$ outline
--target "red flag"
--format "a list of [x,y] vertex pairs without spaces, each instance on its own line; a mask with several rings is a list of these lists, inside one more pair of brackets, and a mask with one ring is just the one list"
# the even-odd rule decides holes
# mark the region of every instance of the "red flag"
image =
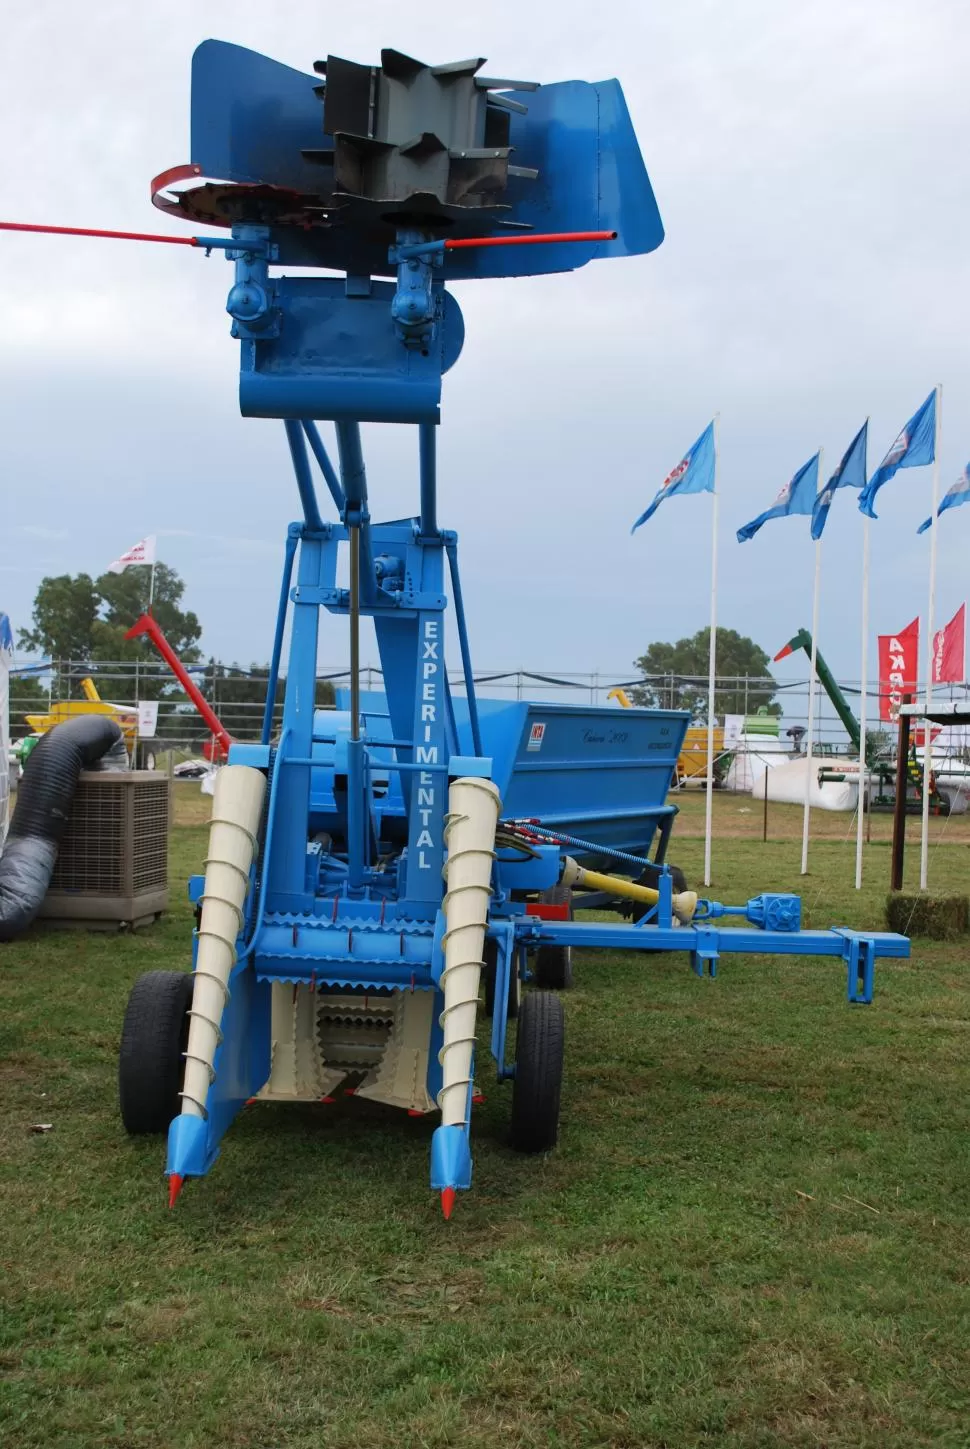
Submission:
[[950,621],[934,635],[932,657],[932,676],[934,684],[965,682],[965,607],[964,603]]
[[919,620],[917,616],[905,629],[895,634],[878,636],[880,694],[880,720],[886,722],[896,722],[904,693],[915,694],[917,686],[919,647]]

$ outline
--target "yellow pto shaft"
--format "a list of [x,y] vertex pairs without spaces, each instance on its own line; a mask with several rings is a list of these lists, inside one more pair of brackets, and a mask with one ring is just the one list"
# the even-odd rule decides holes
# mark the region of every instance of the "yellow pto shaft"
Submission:
[[[609,875],[583,868],[571,857],[566,856],[560,881],[567,886],[604,892],[650,906],[658,905],[660,897],[657,890],[647,886],[639,885],[624,878]],[[672,908],[674,916],[684,924],[691,922],[697,906],[697,893],[690,891],[685,891],[672,895]]]

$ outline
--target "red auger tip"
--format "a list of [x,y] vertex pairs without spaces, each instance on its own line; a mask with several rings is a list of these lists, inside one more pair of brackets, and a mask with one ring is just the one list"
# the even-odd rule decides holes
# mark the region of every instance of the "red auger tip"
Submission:
[[177,1173],[173,1173],[169,1175],[169,1191],[168,1206],[170,1210],[174,1208],[184,1182],[184,1176]]
[[456,1199],[456,1190],[452,1187],[447,1187],[441,1191],[441,1202],[443,1214],[446,1220],[450,1219]]

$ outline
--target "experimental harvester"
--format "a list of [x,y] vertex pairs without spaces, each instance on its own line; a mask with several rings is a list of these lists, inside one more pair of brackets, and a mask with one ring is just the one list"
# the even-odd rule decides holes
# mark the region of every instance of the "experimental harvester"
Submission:
[[[227,255],[236,271],[226,304],[241,351],[240,404],[244,416],[283,418],[303,516],[288,528],[261,744],[233,744],[217,780],[205,876],[191,887],[198,905],[193,974],[151,973],[135,984],[126,1016],[120,1068],[122,1115],[130,1131],[167,1129],[170,1197],[213,1165],[225,1130],[248,1099],[320,1100],[350,1077],[358,1096],[441,1117],[431,1140],[431,1179],[447,1216],[472,1177],[470,1134],[479,992],[484,970],[492,1019],[490,1046],[501,1080],[512,1079],[512,1141],[526,1151],[555,1144],[563,1060],[563,1008],[555,990],[522,990],[524,985],[567,985],[571,947],[684,951],[697,974],[713,974],[722,953],[822,954],[845,962],[850,1001],[871,1000],[875,957],[908,955],[905,937],[847,930],[801,931],[798,897],[768,893],[737,907],[697,900],[662,862],[673,811],[662,804],[688,720],[677,712],[518,707],[500,717],[476,700],[454,534],[437,522],[436,442],[442,374],[456,362],[464,340],[461,313],[446,283],[570,271],[594,260],[649,253],[663,241],[661,221],[618,82],[541,84],[482,75],[482,59],[430,66],[390,49],[375,66],[329,57],[309,76],[234,45],[205,41],[192,61],[192,161],[155,179],[152,199],[168,215],[224,231],[176,240]],[[415,518],[372,522],[359,426],[369,421],[416,426],[420,507]],[[346,711],[315,711],[314,684],[321,611],[347,620],[351,687]],[[359,688],[360,618],[373,620],[386,693],[366,708]],[[569,891],[579,904],[627,904],[635,918],[625,923],[571,918]],[[449,599],[459,648],[464,694],[450,690],[444,652]],[[272,710],[289,625],[283,728],[274,741]],[[336,517],[323,517],[310,458],[316,462]],[[333,421],[338,452],[333,462],[315,422]],[[514,1061],[507,1061],[507,1020],[518,1014]],[[563,791],[586,804],[563,810]],[[280,265],[314,274],[279,275]]]

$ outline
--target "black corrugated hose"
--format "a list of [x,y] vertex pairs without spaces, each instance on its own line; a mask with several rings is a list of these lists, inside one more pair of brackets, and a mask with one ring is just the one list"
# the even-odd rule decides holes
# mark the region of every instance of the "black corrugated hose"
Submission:
[[49,730],[30,753],[18,788],[16,805],[0,863],[0,942],[12,940],[30,925],[42,905],[56,861],[59,844],[67,827],[71,805],[81,770],[92,766],[122,738],[118,723],[105,715],[86,715],[69,719]]

